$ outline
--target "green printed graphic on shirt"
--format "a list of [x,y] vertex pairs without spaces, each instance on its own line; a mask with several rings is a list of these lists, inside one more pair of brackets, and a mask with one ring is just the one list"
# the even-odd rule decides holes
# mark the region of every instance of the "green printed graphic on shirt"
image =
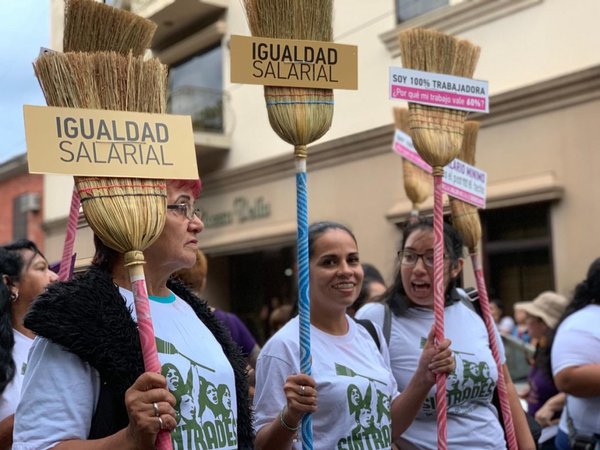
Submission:
[[391,395],[378,389],[378,383],[384,385],[383,390],[388,385],[384,382],[361,374],[346,366],[336,363],[336,375],[346,377],[356,377],[368,380],[368,385],[363,392],[358,384],[349,384],[347,390],[347,396],[348,414],[353,418],[355,425],[348,436],[341,438],[337,443],[337,450],[347,450],[362,449],[366,450],[387,449],[391,446],[391,418],[390,413]]
[[194,361],[178,351],[174,345],[156,337],[157,350],[159,354],[178,355],[174,360],[179,363],[166,363],[162,365],[161,370],[167,381],[168,390],[176,397],[177,427],[171,434],[174,450],[217,449],[224,449],[237,448],[237,425],[234,412],[232,408],[232,394],[229,387],[225,384],[218,384],[218,380],[214,379],[215,370],[207,366]]
[[[477,403],[489,403],[492,398],[496,383],[491,373],[490,367],[486,362],[475,359],[473,354],[465,352],[459,352],[455,351],[456,361],[457,365],[455,371],[449,374],[446,379],[447,402],[448,412],[459,414],[468,412],[474,409]],[[422,411],[426,416],[435,415],[435,396],[429,396],[423,404]]]

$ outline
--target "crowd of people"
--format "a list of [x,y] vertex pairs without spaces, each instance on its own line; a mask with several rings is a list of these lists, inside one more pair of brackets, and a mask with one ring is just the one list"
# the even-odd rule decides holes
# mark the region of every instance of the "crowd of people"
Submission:
[[[506,321],[495,332],[524,338],[535,347],[526,388],[519,393],[528,403],[524,411],[506,365],[504,350],[500,344],[500,368],[494,361],[484,320],[467,302],[459,284],[463,263],[463,242],[453,226],[444,224],[445,340],[436,343],[433,331],[433,227],[430,218],[410,222],[404,229],[398,251],[397,268],[388,287],[377,269],[360,261],[358,241],[348,226],[334,222],[317,222],[309,228],[311,375],[300,373],[299,317],[294,317],[291,305],[278,305],[269,312],[271,335],[262,349],[237,316],[213,308],[202,298],[208,263],[198,248],[197,235],[204,227],[194,208],[200,186],[198,181],[168,181],[166,224],[159,238],[145,252],[145,273],[161,373],[144,371],[130,279],[120,254],[95,238],[96,252],[90,268],[66,282],[59,282],[34,242],[23,240],[0,248],[0,450],[79,449],[153,449],[159,432],[168,431],[175,449],[302,449],[301,420],[311,413],[315,449],[437,449],[435,375],[446,373],[448,449],[506,449],[507,443],[495,396],[500,369],[504,375],[519,449],[598,450],[600,430],[600,298],[600,259],[594,261],[570,300],[554,292],[541,292],[535,299],[514,304],[517,320],[510,331]],[[531,432],[531,419],[545,429],[536,443]]]

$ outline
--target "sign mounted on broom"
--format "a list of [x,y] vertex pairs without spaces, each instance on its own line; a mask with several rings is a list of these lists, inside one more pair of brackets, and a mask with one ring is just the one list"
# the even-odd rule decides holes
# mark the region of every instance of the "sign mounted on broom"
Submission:
[[[476,167],[456,158],[445,167],[442,183],[443,191],[447,194],[479,208],[485,208],[486,202],[486,196],[487,174]],[[420,157],[415,148],[409,135],[400,130],[396,130],[394,138],[393,151],[430,174],[432,173],[432,167]]]
[[[231,81],[264,85],[264,94],[270,126],[280,138],[294,147],[294,160],[296,172],[297,250],[298,272],[299,364],[302,373],[308,375],[312,373],[311,352],[309,272],[307,171],[308,146],[326,133],[331,126],[334,103],[333,89],[357,89],[357,47],[333,45],[333,0],[297,0],[293,2],[282,2],[278,0],[243,0],[249,27],[253,37],[231,37]],[[303,450],[313,450],[312,414],[305,414],[302,419],[301,438]]]
[[488,82],[485,81],[436,73],[394,67],[390,67],[390,73],[389,86],[391,99],[402,100],[427,105],[460,110],[474,112],[489,112]]
[[345,89],[354,90],[358,89],[357,70],[357,46],[318,41],[279,39],[239,36],[233,35],[230,42],[231,56],[231,82],[236,83],[241,83],[291,87],[301,87],[327,89]]
[[24,110],[29,169],[31,173],[56,173],[80,176],[129,177],[146,178],[193,179],[198,175],[191,119],[185,116],[118,111],[33,106],[25,105]]

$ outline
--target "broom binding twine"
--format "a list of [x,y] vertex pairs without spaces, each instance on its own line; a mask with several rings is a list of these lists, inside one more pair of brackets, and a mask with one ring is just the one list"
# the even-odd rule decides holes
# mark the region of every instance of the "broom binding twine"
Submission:
[[305,145],[298,145],[294,147],[294,156],[297,158],[307,159],[307,146]]
[[145,264],[145,260],[143,252],[138,250],[132,250],[134,251],[129,251],[124,254],[124,266],[128,268],[132,266]]

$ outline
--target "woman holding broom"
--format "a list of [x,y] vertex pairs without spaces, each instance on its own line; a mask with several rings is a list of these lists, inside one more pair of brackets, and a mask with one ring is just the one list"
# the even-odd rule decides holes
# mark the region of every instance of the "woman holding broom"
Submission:
[[291,320],[269,340],[261,352],[257,363],[255,403],[256,448],[261,450],[294,448],[299,449],[302,444],[295,441],[301,419],[307,413],[313,413],[314,449],[390,449],[392,443],[412,421],[435,380],[435,373],[453,371],[455,364],[447,339],[435,347],[430,331],[413,378],[400,395],[388,363],[388,350],[380,330],[371,329],[377,335],[378,344],[366,328],[352,320],[346,313],[346,308],[356,300],[364,278],[355,236],[343,225],[333,222],[318,222],[309,227],[308,241],[309,245],[312,365],[314,377],[299,373],[298,317]]
[[[179,383],[185,383],[195,410],[201,410],[198,400],[202,382],[224,385],[231,391],[230,416],[203,422],[196,420],[182,434],[180,414],[174,407],[182,402],[176,396],[185,389],[169,391],[165,377],[158,373],[144,372],[129,275],[123,265],[123,255],[111,250],[96,238],[96,253],[91,268],[71,281],[54,285],[35,302],[24,323],[38,335],[33,345],[23,387],[22,398],[16,414],[13,450],[66,449],[153,449],[158,431],[173,431],[173,449],[188,450],[201,448],[224,449],[252,449],[252,433],[244,361],[239,351],[205,304],[182,285],[170,279],[171,273],[195,263],[197,242],[196,236],[203,228],[203,223],[195,213],[194,202],[199,193],[200,183],[196,181],[167,181],[167,210],[165,227],[159,237],[145,252],[145,271],[159,359],[162,366],[174,365],[181,375]],[[194,443],[180,437],[194,435]]]
[[[444,278],[446,298],[445,317],[446,334],[453,340],[453,350],[457,358],[456,370],[447,378],[448,420],[448,449],[506,449],[504,434],[492,399],[498,376],[497,367],[493,359],[485,326],[478,314],[463,303],[454,288],[463,265],[463,241],[454,228],[445,223],[444,228]],[[392,310],[390,345],[390,360],[393,373],[400,389],[407,385],[418,363],[422,342],[433,322],[433,225],[431,219],[421,219],[407,225],[404,231],[401,249],[398,253],[400,268],[393,284],[384,295],[384,303],[372,303],[364,306],[356,315],[361,319],[369,319],[378,324],[383,324],[387,308]],[[402,436],[401,450],[407,441],[421,449],[437,449],[435,392],[430,392],[415,420]],[[503,367],[509,390],[510,404],[520,449],[534,449],[535,445],[529,431],[525,416],[504,363]],[[501,359],[505,360],[502,348]]]

